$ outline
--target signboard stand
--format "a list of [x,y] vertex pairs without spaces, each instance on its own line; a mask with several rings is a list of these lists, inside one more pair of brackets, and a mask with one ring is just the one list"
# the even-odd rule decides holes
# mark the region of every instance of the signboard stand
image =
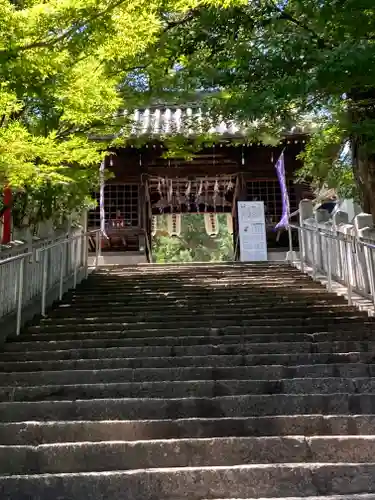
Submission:
[[263,262],[268,260],[267,251],[266,226],[265,219],[265,213],[264,202],[254,201],[238,201],[238,208],[239,239],[240,245],[240,262]]

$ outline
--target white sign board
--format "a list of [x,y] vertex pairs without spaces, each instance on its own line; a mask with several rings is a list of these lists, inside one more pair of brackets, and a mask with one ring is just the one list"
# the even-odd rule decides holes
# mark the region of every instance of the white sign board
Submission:
[[254,201],[246,201],[244,202],[238,202],[238,217],[239,231],[240,253],[240,258],[241,262],[267,261],[267,245],[266,232],[265,213],[264,202]]

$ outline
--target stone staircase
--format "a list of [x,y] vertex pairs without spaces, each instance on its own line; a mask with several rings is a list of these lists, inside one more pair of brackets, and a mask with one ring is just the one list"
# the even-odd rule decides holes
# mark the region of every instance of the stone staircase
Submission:
[[375,500],[375,323],[297,271],[283,265],[213,265],[116,268],[95,273],[77,290],[72,292],[39,323],[29,327],[20,337],[9,339],[0,356],[0,500],[194,500],[307,497],[361,500]]

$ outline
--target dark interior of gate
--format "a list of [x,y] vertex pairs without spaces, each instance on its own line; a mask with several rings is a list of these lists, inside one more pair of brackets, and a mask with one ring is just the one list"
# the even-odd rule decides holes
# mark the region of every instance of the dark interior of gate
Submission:
[[[282,216],[282,198],[274,164],[284,149],[286,176],[290,200],[290,213],[297,209],[299,203],[309,192],[308,185],[295,183],[295,174],[301,165],[298,155],[304,149],[308,136],[301,130],[295,129],[286,133],[284,139],[275,147],[249,143],[237,134],[232,137],[227,133],[217,137],[216,143],[194,153],[188,158],[167,158],[165,144],[159,139],[151,135],[139,148],[135,144],[113,151],[111,156],[107,158],[106,168],[112,172],[112,178],[105,183],[103,202],[106,237],[101,242],[103,252],[131,252],[145,250],[145,240],[151,241],[152,219],[154,215],[177,213],[230,213],[233,217],[234,238],[237,238],[237,201],[263,201],[265,205],[268,247],[284,248],[288,246],[286,233],[278,233],[273,229]],[[100,210],[99,205],[89,213],[88,224],[90,229],[100,228]],[[92,240],[91,250],[96,244]],[[99,203],[99,192],[96,196]]]

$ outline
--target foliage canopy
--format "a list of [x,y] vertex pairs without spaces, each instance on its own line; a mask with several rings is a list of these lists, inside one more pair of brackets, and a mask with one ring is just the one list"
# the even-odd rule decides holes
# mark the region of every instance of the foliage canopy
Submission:
[[[205,96],[204,104],[215,114],[253,124],[259,138],[279,138],[282,131],[295,124],[314,124],[312,139],[303,156],[302,176],[350,191],[355,180],[365,209],[375,214],[375,8],[372,0],[132,0],[0,0],[0,185],[8,183],[24,192],[35,189],[43,199],[43,206],[56,207],[56,195],[64,207],[80,205],[97,181],[96,170],[114,136],[117,144],[124,140],[128,123],[118,110],[143,105],[156,100],[195,100],[198,91]],[[338,156],[347,140],[351,145],[354,162],[353,170]]]
[[[216,93],[207,96],[207,106],[225,117],[248,121],[261,121],[270,133],[280,137],[280,131],[294,123],[309,122],[314,125],[313,138],[303,157],[305,168],[302,172],[320,183],[336,184],[344,189],[356,179],[365,207],[375,215],[373,168],[375,155],[375,5],[373,0],[254,0],[241,5],[233,5],[226,9],[215,6],[202,8],[189,22],[175,28],[163,48],[165,60],[169,62],[169,81],[170,89],[178,89],[187,93],[199,89]],[[351,142],[354,159],[354,174],[338,156],[347,140]]]
[[[163,37],[170,29],[186,21],[200,5],[210,5],[210,0],[51,0],[0,0],[0,186],[9,184],[21,194],[37,191],[42,205],[48,205],[48,212],[59,206],[79,206],[98,181],[97,169],[112,138],[125,134],[127,122],[119,110],[139,104],[143,76],[138,73],[141,68],[149,67],[150,74],[154,74],[151,63],[158,67],[155,50],[162,43]],[[151,87],[148,83],[142,93],[143,103],[150,97]],[[214,1],[224,6],[226,2]]]

